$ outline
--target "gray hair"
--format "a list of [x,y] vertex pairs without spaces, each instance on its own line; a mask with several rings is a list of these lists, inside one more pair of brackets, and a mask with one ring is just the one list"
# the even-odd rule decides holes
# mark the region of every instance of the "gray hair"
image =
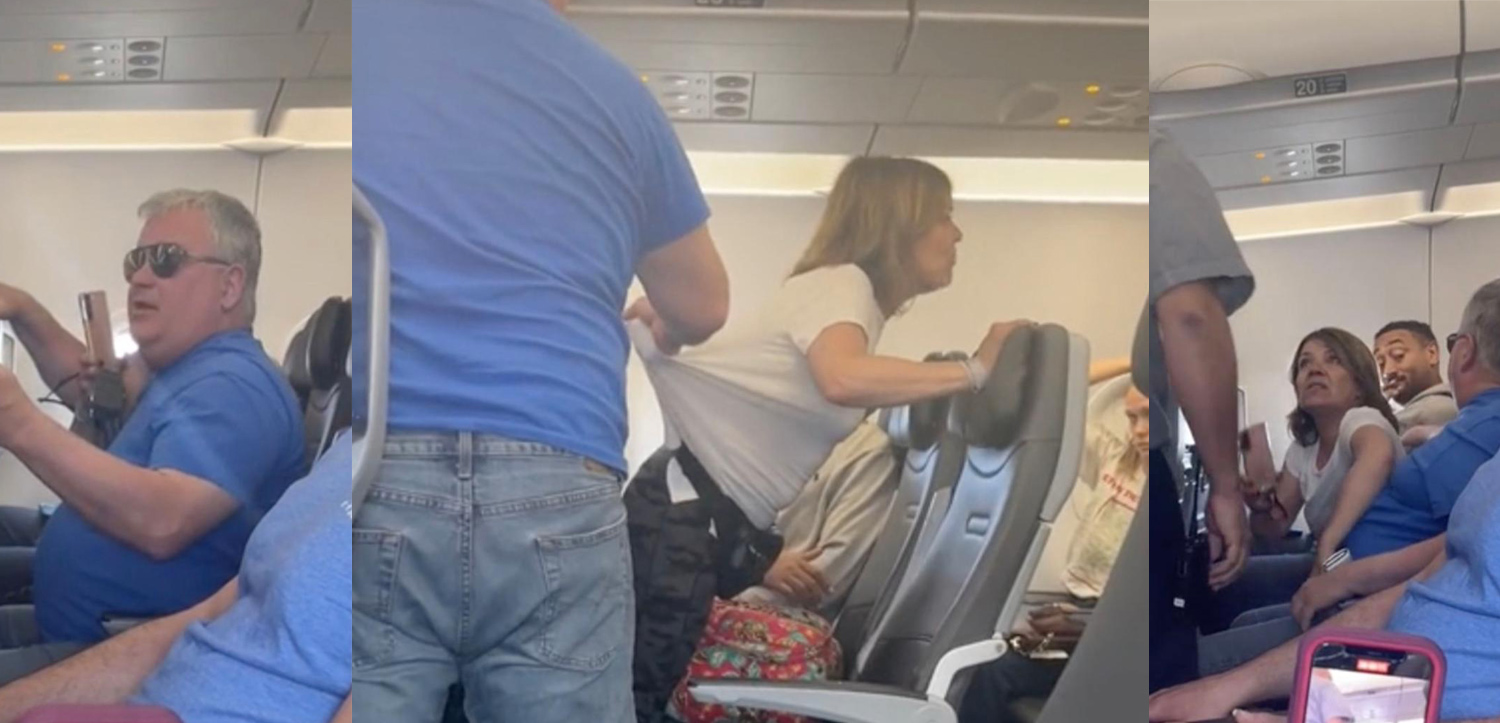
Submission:
[[247,322],[253,323],[256,312],[256,292],[262,257],[260,226],[251,211],[237,199],[217,191],[176,189],[158,193],[152,196],[139,207],[138,214],[142,220],[149,220],[175,210],[187,208],[201,210],[207,215],[218,254],[223,260],[245,268],[244,310]]
[[1473,296],[1465,308],[1459,329],[1461,333],[1472,334],[1481,361],[1491,372],[1500,373],[1500,277],[1485,284]]

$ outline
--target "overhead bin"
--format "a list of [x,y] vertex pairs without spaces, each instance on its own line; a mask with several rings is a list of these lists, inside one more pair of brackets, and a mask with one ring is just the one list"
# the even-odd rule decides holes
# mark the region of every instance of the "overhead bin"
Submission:
[[[1467,53],[1463,60],[1463,90],[1455,122],[1459,124],[1472,124],[1500,120],[1500,50]],[[1500,23],[1500,17],[1496,17],[1494,22]],[[1493,2],[1495,6],[1500,7],[1500,2]]]
[[309,5],[308,0],[120,0],[0,0],[0,40],[38,40],[140,36],[165,36],[296,33]]
[[1076,130],[1069,131],[910,125],[882,125],[877,128],[871,153],[878,155],[917,156],[956,156],[1045,159],[1146,160],[1148,155],[1148,139],[1146,133]]
[[[1266,78],[1287,77],[1339,68],[1352,68],[1458,56],[1461,42],[1459,0],[1382,0],[1368,12],[1351,12],[1352,4],[1346,0],[1214,0],[1210,2],[1152,1],[1150,5],[1150,83],[1153,91],[1192,90]],[[1471,33],[1476,19],[1475,6],[1495,3],[1469,2]]]
[[1092,82],[1141,82],[1141,60],[1146,56],[1150,33],[1146,3],[1139,0],[1095,0],[1091,2],[1009,2],[1002,0],[917,0],[910,45],[901,62],[900,73],[930,76],[994,76],[1013,79],[1053,79]]
[[765,0],[763,7],[701,7],[691,0],[572,0],[568,11],[573,22],[629,65],[643,71],[724,69],[748,72],[887,74],[894,69],[906,36],[909,19],[907,0]]

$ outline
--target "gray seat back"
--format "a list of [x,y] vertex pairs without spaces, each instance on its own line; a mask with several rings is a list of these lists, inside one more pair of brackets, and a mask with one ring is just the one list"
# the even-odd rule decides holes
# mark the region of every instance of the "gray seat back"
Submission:
[[[887,613],[876,624],[859,657],[857,681],[898,686],[915,692],[925,689],[939,660],[950,649],[993,637],[1004,609],[1017,607],[1054,519],[1072,488],[1081,443],[1086,392],[1087,343],[1056,325],[1018,329],[1008,340],[986,386],[954,423],[966,442],[963,469],[952,491],[952,501],[937,527],[930,550],[914,558]],[[963,678],[950,691],[950,701],[961,698]]]
[[[874,622],[884,613],[907,566],[926,522],[931,519],[935,492],[952,486],[962,468],[963,436],[949,431],[950,397],[888,410],[882,414],[880,424],[895,446],[901,450],[901,473],[897,489],[880,532],[845,602],[835,625],[834,634],[844,653],[846,671],[854,671],[854,659]],[[927,360],[943,359],[943,355],[931,354]]]

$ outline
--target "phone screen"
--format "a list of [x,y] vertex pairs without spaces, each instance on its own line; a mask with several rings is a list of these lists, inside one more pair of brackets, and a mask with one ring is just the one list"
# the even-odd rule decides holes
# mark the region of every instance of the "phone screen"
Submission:
[[1315,651],[1308,684],[1307,706],[1303,719],[1291,723],[1423,723],[1427,717],[1427,706],[1434,664],[1426,653],[1344,643],[1324,643]]

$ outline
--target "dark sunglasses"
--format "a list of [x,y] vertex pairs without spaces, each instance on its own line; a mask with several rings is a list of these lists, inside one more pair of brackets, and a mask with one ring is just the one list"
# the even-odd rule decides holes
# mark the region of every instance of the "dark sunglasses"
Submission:
[[194,256],[181,246],[175,243],[159,243],[131,249],[125,256],[123,267],[125,278],[127,282],[142,268],[149,265],[154,275],[162,279],[172,278],[183,266],[192,263],[205,263],[232,267],[232,262],[212,257]]

